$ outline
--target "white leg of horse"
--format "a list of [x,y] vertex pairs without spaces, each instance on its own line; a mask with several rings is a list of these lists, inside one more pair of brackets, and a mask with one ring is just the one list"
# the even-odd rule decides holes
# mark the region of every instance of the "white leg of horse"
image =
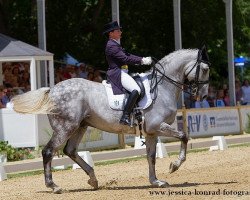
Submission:
[[187,135],[183,132],[177,131],[172,128],[171,127],[170,125],[164,122],[162,122],[160,126],[160,130],[158,132],[159,135],[170,137],[174,137],[180,139],[181,141],[181,146],[179,155],[178,160],[175,161],[171,163],[169,168],[169,172],[172,173],[179,169],[179,168],[181,165],[186,159],[186,155],[188,139]]
[[77,152],[77,148],[82,139],[83,136],[87,128],[87,126],[85,127],[80,127],[68,141],[64,149],[64,153],[67,155],[81,167],[86,173],[90,178],[88,181],[88,184],[92,186],[94,189],[98,189],[98,182],[95,175],[94,170],[91,166],[90,166],[79,156]]
[[[53,135],[51,139],[48,143],[44,148],[42,151],[43,161],[44,171],[45,183],[46,187],[50,188],[54,191],[52,192],[58,194],[62,192],[62,189],[54,183],[52,176],[51,165],[52,160],[55,153],[60,147],[63,143],[59,142],[61,141],[57,139],[59,138],[54,138]],[[59,145],[56,145],[57,144]]]
[[59,116],[54,116],[50,115],[52,116],[48,116],[50,121],[51,126],[54,131],[52,137],[48,143],[44,148],[42,152],[43,158],[44,171],[45,181],[45,185],[53,190],[53,193],[61,193],[62,189],[55,184],[52,177],[51,164],[53,157],[54,156],[56,151],[60,149],[65,142],[73,135],[75,130],[77,129],[79,125],[78,123],[74,123],[74,124],[70,121],[66,120],[63,118]]
[[146,147],[147,157],[149,168],[149,179],[150,183],[154,186],[161,187],[166,187],[168,185],[165,181],[161,181],[156,178],[155,168],[156,158],[156,153],[157,137],[154,135],[147,135],[146,140]]

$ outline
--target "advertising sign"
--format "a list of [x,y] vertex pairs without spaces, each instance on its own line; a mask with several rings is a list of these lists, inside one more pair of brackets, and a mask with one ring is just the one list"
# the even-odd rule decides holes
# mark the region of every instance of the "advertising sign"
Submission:
[[204,110],[188,110],[187,113],[187,124],[190,135],[192,138],[218,135],[239,134],[240,132],[240,127],[238,111],[237,109],[208,109]]

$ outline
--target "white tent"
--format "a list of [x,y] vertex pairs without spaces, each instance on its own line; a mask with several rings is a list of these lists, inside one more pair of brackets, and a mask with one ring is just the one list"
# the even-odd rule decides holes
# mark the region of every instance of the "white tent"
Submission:
[[[16,147],[36,147],[41,145],[45,145],[48,141],[49,135],[45,133],[51,132],[51,127],[50,127],[48,119],[46,115],[35,115],[27,114],[25,115],[16,113],[12,109],[4,108],[0,110],[0,140],[8,141],[12,145]],[[38,48],[25,43],[14,39],[4,35],[0,33],[0,86],[3,82],[2,69],[2,62],[17,62],[30,61],[30,76],[31,90],[35,90],[41,87],[40,61],[47,62],[49,69],[49,85],[51,88],[54,84],[54,73],[53,58],[53,54],[42,50]],[[45,85],[48,86],[48,81],[46,81]],[[47,78],[45,76],[45,81]]]
[[[40,65],[40,61],[46,61],[48,62],[49,72],[49,85],[50,87],[54,85],[54,73],[53,58],[53,54],[30,45],[7,36],[0,33],[0,71],[2,71],[2,63],[5,62],[18,62],[29,61],[30,63],[30,76],[31,90],[35,90],[41,87]],[[3,81],[2,77],[2,73],[0,73],[0,84],[1,86]],[[46,82],[45,85],[48,86],[47,79],[47,77],[45,77]],[[47,76],[47,74],[44,75]]]

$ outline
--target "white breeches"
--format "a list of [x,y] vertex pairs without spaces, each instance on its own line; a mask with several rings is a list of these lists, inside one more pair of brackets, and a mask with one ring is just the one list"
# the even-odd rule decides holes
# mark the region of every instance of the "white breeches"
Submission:
[[137,90],[140,95],[141,92],[140,87],[138,85],[132,77],[126,73],[122,71],[121,72],[121,82],[124,88],[130,92],[134,91],[132,90]]

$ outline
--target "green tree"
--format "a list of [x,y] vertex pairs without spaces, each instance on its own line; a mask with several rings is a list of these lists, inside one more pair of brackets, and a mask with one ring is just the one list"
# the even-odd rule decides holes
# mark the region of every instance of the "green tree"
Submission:
[[[46,2],[47,50],[55,54],[55,59],[61,59],[66,51],[81,61],[84,61],[102,69],[107,69],[107,65],[104,54],[104,48],[106,39],[102,34],[103,25],[111,20],[111,1],[97,0],[55,0]],[[152,0],[120,0],[120,21],[123,28],[123,33],[122,44],[129,52],[144,56],[153,56],[157,58],[161,58],[174,50],[173,2],[164,0],[150,1]],[[222,80],[227,81],[227,52],[226,29],[225,6],[223,0],[216,1],[212,0],[181,0],[182,34],[183,48],[199,48],[203,43],[207,44],[212,65],[211,72],[211,78],[213,82],[219,84]],[[36,0],[0,0],[0,31],[23,41],[37,46],[37,15]],[[247,0],[234,0],[233,5],[234,47],[236,56],[241,55],[249,56],[250,38],[250,2]]]

